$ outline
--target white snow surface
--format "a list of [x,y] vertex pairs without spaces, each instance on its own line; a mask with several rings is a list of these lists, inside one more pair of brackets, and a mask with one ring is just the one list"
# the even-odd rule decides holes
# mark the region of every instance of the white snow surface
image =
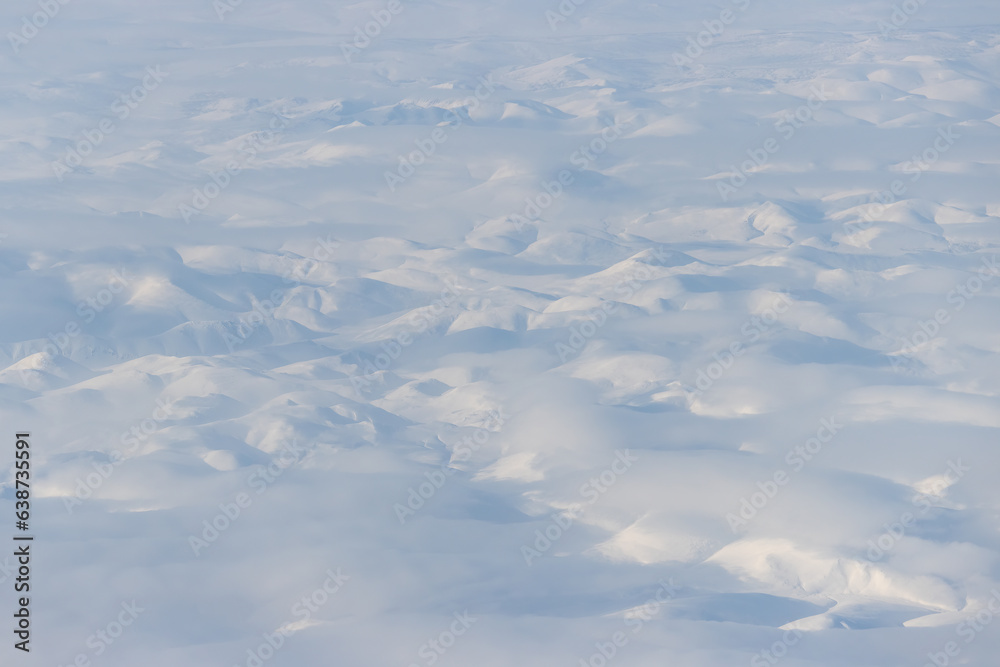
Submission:
[[[13,549],[0,551],[5,665],[205,666],[449,666],[920,667],[943,655],[951,665],[992,666],[1000,648],[1000,447],[1000,264],[1000,6],[994,1],[693,2],[416,0],[352,2],[231,0],[53,1],[43,27],[0,48],[0,247],[2,455],[0,539],[14,531],[14,432],[32,432],[32,653],[12,649]],[[3,31],[17,36],[45,2],[14,0],[0,8]],[[141,610],[124,630],[116,621],[132,602]]]

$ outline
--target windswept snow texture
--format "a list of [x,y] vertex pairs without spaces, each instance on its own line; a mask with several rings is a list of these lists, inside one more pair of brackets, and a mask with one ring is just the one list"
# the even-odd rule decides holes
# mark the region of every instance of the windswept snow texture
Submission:
[[624,0],[363,0],[359,2],[231,0],[11,0],[0,7],[2,91],[0,118],[1,443],[0,539],[14,533],[14,432],[32,431],[32,653],[12,649],[14,550],[0,554],[5,665],[462,667],[647,666],[918,667],[928,664],[992,666],[1000,649],[1000,333],[1000,19],[996,0],[628,2]]

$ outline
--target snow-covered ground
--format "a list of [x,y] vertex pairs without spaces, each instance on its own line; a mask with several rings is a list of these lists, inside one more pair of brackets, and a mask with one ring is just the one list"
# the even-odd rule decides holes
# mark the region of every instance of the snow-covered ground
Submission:
[[[15,431],[33,433],[33,651],[17,652],[6,624],[2,664],[129,666],[509,666],[862,667],[993,664],[1000,645],[999,447],[1000,6],[994,0],[794,3],[759,0],[648,3],[619,0],[366,0],[362,2],[227,0],[13,0],[0,7],[2,96],[0,107],[0,401],[2,460],[13,462]],[[0,540],[14,534],[14,472],[3,465]],[[0,550],[2,610],[11,625],[15,558]]]

